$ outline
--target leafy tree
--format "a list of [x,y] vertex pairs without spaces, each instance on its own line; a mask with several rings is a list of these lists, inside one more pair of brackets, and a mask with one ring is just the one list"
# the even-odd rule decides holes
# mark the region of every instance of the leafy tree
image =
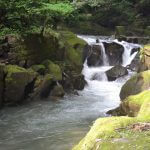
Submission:
[[34,27],[38,28],[42,28],[42,32],[46,25],[56,29],[59,23],[65,21],[65,17],[66,19],[74,10],[73,6],[67,1],[59,2],[61,1],[55,0],[20,0],[22,1],[14,0],[3,0],[1,1],[0,2],[0,29],[3,30],[7,28],[7,29],[14,30],[23,31],[28,29],[32,29]]

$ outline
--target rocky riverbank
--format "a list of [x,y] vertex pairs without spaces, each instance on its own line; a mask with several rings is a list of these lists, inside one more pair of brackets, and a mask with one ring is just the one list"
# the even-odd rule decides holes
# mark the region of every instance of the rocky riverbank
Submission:
[[121,90],[120,94],[121,102],[119,108],[108,112],[114,116],[110,117],[97,119],[91,129],[87,134],[80,142],[78,145],[73,148],[73,150],[99,150],[107,149],[111,150],[116,149],[122,149],[124,150],[129,149],[129,150],[136,149],[149,149],[150,145],[149,142],[150,126],[149,121],[150,123],[150,92],[149,87],[150,89],[150,84],[149,55],[146,54],[149,52],[149,45],[146,45],[141,49],[140,54],[141,59],[140,60],[139,73],[135,75],[125,83]]
[[84,77],[81,73],[83,63],[82,60],[82,49],[85,47],[86,43],[71,32],[67,31],[56,31],[46,28],[42,36],[38,31],[22,35],[7,35],[0,39],[0,106],[11,105],[15,105],[20,104],[28,100],[40,98],[41,99],[46,99],[55,100],[61,97],[63,97],[66,92],[72,92],[76,90],[83,90],[85,83]]

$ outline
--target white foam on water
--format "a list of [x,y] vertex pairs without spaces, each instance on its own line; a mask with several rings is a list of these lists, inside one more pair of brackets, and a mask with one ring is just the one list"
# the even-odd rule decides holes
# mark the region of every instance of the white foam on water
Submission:
[[[85,77],[86,81],[87,81],[88,85],[84,90],[92,93],[97,96],[102,96],[105,100],[104,104],[105,103],[107,104],[109,103],[112,109],[118,106],[120,102],[119,94],[122,86],[133,73],[131,72],[128,73],[130,74],[122,78],[117,79],[116,81],[110,82],[107,80],[106,71],[113,67],[114,66],[109,66],[108,59],[108,58],[105,52],[105,48],[103,42],[110,43],[114,42],[123,46],[124,48],[124,52],[122,57],[123,61],[122,65],[125,66],[129,65],[136,55],[138,53],[136,52],[131,55],[131,52],[133,48],[138,48],[141,46],[137,44],[128,43],[124,41],[120,42],[118,40],[108,39],[101,38],[97,36],[84,36],[80,35],[78,37],[84,40],[90,45],[100,45],[103,55],[103,66],[95,67],[89,67],[87,64],[87,60],[85,61],[84,66],[82,73]],[[94,77],[96,75],[97,80],[93,79],[93,75]],[[99,43],[96,43],[97,38],[99,41]]]

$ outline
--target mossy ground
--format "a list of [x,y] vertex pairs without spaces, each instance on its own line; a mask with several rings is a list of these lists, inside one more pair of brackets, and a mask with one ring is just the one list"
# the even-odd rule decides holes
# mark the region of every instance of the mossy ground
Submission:
[[[150,146],[150,131],[138,132],[140,131],[131,131],[129,127],[134,124],[142,122],[150,122],[150,90],[148,90],[135,96],[131,97],[129,101],[132,101],[132,99],[140,105],[141,106],[138,114],[137,117],[126,117],[128,116],[122,117],[115,117],[101,118],[97,120],[96,121],[91,129],[85,137],[78,145],[73,148],[73,150],[118,150],[122,149],[124,150],[128,149],[130,150],[135,149],[139,150],[144,149],[148,150]],[[141,102],[137,102],[138,100]]]
[[99,144],[99,148],[97,145],[97,150],[102,150],[100,149],[107,150],[134,150],[132,149],[141,150],[149,150],[150,146],[150,131],[139,132],[137,131],[127,130],[123,130],[120,132],[119,133],[122,138],[117,138],[106,140],[102,140]]

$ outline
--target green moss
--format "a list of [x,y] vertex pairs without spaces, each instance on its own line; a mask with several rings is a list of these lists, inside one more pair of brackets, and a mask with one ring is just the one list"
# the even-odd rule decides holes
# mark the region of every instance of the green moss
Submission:
[[72,48],[68,48],[67,51],[67,55],[68,59],[73,65],[77,66],[81,66],[82,62],[82,59],[78,53]]
[[142,105],[145,101],[150,100],[150,91],[148,90],[149,91],[145,91],[137,95],[127,97],[122,103],[121,106],[123,110],[127,115],[132,116],[137,116],[138,113]]
[[136,123],[149,122],[150,120],[150,89],[139,94],[134,96],[130,96],[126,101],[134,103],[140,106],[140,110],[137,116],[138,117],[115,117],[103,118],[97,119],[91,129],[85,137],[78,145],[73,148],[73,150],[111,150],[116,149],[114,150],[121,149],[125,150],[127,149],[131,150],[135,148],[139,150],[145,148],[149,149],[150,143],[149,139],[150,137],[150,131],[141,132],[137,131],[130,130],[130,126]]
[[147,97],[144,102],[143,105],[142,105],[138,115],[138,118],[140,118],[146,121],[150,121],[150,90],[149,92],[148,90],[149,94],[147,92]]
[[97,148],[99,146],[98,150],[128,150],[126,149],[131,150],[135,149],[137,150],[141,150],[146,149],[144,150],[149,150],[150,144],[150,131],[144,132],[136,132],[129,130],[124,130],[119,133],[121,137],[122,138],[117,138],[106,140],[102,140],[99,145],[97,144],[98,145]]
[[126,117],[110,117],[108,118],[101,118],[97,120],[96,121],[91,129],[84,139],[75,147],[74,146],[73,150],[94,150],[94,148],[96,145],[97,138],[98,139],[110,139],[115,137],[120,138],[120,136],[118,132],[116,132],[116,129],[121,128],[123,128],[137,121],[132,118]]
[[9,65],[5,67],[5,72],[7,75],[7,77],[11,75],[12,73],[21,72],[25,72],[27,70],[16,65]]
[[124,84],[121,90],[120,95],[121,100],[123,100],[127,97],[131,95],[135,95],[145,90],[149,89],[150,81],[150,70],[146,71],[139,73],[135,75]]
[[128,97],[125,101],[129,101],[127,102],[132,103],[139,105],[141,108],[141,106],[143,103],[145,101],[150,99],[150,91],[148,90],[149,91],[145,91],[137,95],[132,96]]
[[60,65],[55,64],[51,61],[49,60],[45,60],[43,63],[45,66],[47,70],[47,74],[48,73],[52,75],[54,80],[62,80],[62,72],[59,66]]
[[32,70],[27,70],[23,68],[16,65],[7,65],[4,70],[5,74],[7,74],[6,81],[8,82],[12,81],[13,83],[13,74],[20,73],[30,74],[32,76],[36,76],[36,73]]
[[74,47],[76,44],[80,44],[83,48],[86,44],[87,43],[83,40],[77,37],[74,33],[67,31],[60,31],[61,34],[65,41],[67,41],[68,44]]
[[[143,66],[144,70],[148,70],[150,67],[150,57],[149,59],[150,51],[150,44],[147,44],[146,46],[145,44],[143,48],[141,48],[140,53],[140,57],[141,65]],[[140,68],[141,70],[143,69],[141,68]]]
[[66,49],[66,59],[65,61],[69,64],[71,64],[73,68],[78,70],[78,68],[81,72],[82,64],[82,53],[84,46],[85,48],[86,43],[85,41],[77,37],[74,33],[67,31],[60,31],[62,37],[61,37],[65,44],[66,43],[65,47]]
[[61,70],[59,66],[53,63],[51,63],[50,65],[49,63],[48,69],[49,73],[51,73],[53,75],[54,79],[58,80],[62,80],[62,74]]

